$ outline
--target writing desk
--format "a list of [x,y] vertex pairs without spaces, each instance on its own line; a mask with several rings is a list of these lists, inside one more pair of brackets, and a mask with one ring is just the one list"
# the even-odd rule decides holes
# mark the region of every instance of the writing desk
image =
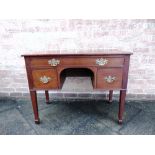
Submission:
[[95,90],[109,90],[109,102],[112,102],[112,97],[114,89],[120,91],[119,103],[118,114],[118,123],[122,123],[125,100],[127,88],[128,75],[129,65],[130,56],[132,53],[113,51],[114,52],[104,51],[97,51],[91,52],[89,51],[85,52],[83,51],[75,54],[71,53],[64,53],[54,52],[50,52],[35,54],[24,54],[25,62],[30,93],[34,113],[35,123],[39,124],[40,122],[38,110],[37,97],[37,90],[45,90],[46,101],[48,104],[49,100],[49,95],[48,90],[56,90],[61,89],[64,81],[66,72],[69,70],[73,72],[78,69],[83,69],[87,70],[89,75],[91,76],[93,88]]

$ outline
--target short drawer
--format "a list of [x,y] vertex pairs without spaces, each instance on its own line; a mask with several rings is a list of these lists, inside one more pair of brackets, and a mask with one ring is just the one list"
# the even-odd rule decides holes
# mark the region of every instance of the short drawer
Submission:
[[112,68],[107,68],[102,69],[98,69],[97,78],[97,88],[106,89],[117,89],[122,88],[123,71],[121,68],[114,68],[116,69]]
[[60,63],[60,58],[31,58],[31,66],[34,67],[49,67],[54,66],[52,67],[59,65]]
[[37,69],[39,70],[34,70],[32,71],[33,85],[34,88],[43,89],[47,89],[58,88],[58,86],[57,73],[55,69],[49,69],[43,70]]
[[123,66],[124,60],[124,58],[122,57],[104,57],[100,56],[102,57],[94,57],[96,58],[88,57],[69,57],[53,58],[32,58],[31,61],[31,66],[36,67],[42,66],[43,67],[57,66],[61,65],[76,66],[91,66],[108,67],[119,67]]

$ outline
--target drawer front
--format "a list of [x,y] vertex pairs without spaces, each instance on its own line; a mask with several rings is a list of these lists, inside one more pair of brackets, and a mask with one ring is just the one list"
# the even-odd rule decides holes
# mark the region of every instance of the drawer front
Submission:
[[33,85],[34,88],[43,89],[58,88],[57,73],[55,69],[51,69],[41,70],[37,69],[39,70],[34,70],[32,71]]
[[69,57],[63,58],[63,57],[61,58],[33,58],[31,61],[31,66],[36,67],[40,67],[38,66],[44,67],[44,66],[46,67],[63,65],[76,66],[91,66],[108,67],[119,67],[123,66],[124,60],[124,58],[122,57],[94,57],[96,58],[88,57],[82,57],[84,58],[78,57]]
[[31,61],[31,66],[36,67],[47,67],[56,66],[60,64],[60,59],[58,58],[32,58]]
[[121,68],[116,69],[110,68],[105,69],[107,68],[103,69],[98,69],[97,78],[97,88],[108,89],[113,89],[122,88],[123,71]]

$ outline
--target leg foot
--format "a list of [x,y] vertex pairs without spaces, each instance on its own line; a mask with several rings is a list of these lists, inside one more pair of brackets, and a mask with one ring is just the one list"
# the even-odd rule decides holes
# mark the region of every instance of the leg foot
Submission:
[[118,124],[122,125],[121,124],[124,122],[122,120],[118,120]]
[[112,100],[109,100],[109,103],[112,103]]
[[36,120],[35,119],[35,124],[40,124],[40,119]]
[[46,102],[45,100],[46,104],[50,104],[50,102],[46,100]]

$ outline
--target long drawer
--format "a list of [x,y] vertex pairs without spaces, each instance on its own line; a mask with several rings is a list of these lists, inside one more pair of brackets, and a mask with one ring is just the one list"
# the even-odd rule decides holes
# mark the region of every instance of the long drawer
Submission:
[[122,57],[94,57],[96,58],[88,57],[70,57],[55,57],[57,58],[52,57],[50,58],[32,58],[31,61],[31,66],[34,67],[53,67],[62,65],[71,66],[92,66],[109,67],[119,67],[123,66],[124,60],[124,58]]

